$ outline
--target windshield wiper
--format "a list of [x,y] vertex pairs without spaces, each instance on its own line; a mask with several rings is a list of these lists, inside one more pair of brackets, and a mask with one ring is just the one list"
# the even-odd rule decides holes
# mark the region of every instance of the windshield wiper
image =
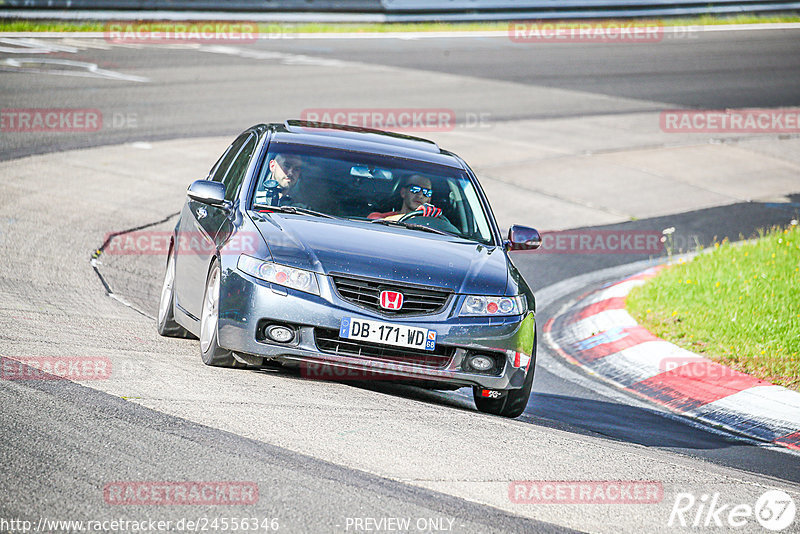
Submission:
[[396,226],[425,231],[442,235],[460,237],[453,233],[430,227],[413,223],[409,223],[391,220],[380,219],[376,219],[371,221],[372,224],[382,224],[388,226]]
[[272,211],[283,213],[302,214],[328,218],[339,219],[339,217],[305,208],[294,206],[274,206],[262,204],[253,204],[253,209],[266,209]]

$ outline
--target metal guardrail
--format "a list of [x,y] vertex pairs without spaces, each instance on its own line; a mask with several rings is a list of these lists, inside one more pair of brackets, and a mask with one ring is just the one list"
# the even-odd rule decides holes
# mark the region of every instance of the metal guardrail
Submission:
[[712,14],[761,13],[766,12],[795,11],[800,9],[800,2],[781,0],[710,0],[705,2],[696,0],[444,0],[437,1],[423,0],[382,0],[386,13],[394,15],[395,20],[402,20],[410,16],[415,17],[423,14],[443,20],[488,20],[519,19],[589,18],[669,16]]
[[513,2],[505,0],[451,0],[436,2],[427,2],[423,0],[382,0],[387,9],[387,20],[395,22],[405,22],[427,20],[452,21],[563,19],[577,19],[686,16],[710,14],[726,15],[766,13],[784,13],[800,11],[800,2],[781,0],[724,0],[706,1],[622,0],[536,0]]
[[486,11],[500,10],[507,11],[555,10],[563,11],[576,9],[585,10],[631,9],[674,8],[690,7],[755,6],[761,4],[788,4],[793,2],[777,0],[712,0],[708,1],[696,0],[538,0],[442,0],[438,1],[422,0],[382,0],[381,3],[386,11],[396,12],[405,11],[419,12]]
[[[0,15],[25,11],[58,13],[59,18],[68,17],[70,12],[101,11],[149,11],[194,12],[213,12],[274,14],[277,18],[285,20],[294,12],[308,20],[310,14],[349,14],[354,17],[363,16],[379,17],[386,21],[445,20],[456,21],[481,20],[559,19],[666,16],[779,12],[800,12],[800,1],[776,0],[494,0],[229,0],[225,1],[213,0],[0,0]],[[100,18],[109,18],[107,12]]]

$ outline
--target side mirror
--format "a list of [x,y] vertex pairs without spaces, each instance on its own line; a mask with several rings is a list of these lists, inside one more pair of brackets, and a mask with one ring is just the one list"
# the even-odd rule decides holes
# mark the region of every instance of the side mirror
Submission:
[[208,205],[220,207],[227,209],[231,204],[225,200],[225,187],[223,183],[207,180],[197,180],[188,187],[187,194],[191,199]]
[[518,225],[514,225],[509,228],[508,239],[505,244],[507,249],[516,250],[530,250],[539,248],[542,241],[539,232],[533,228]]

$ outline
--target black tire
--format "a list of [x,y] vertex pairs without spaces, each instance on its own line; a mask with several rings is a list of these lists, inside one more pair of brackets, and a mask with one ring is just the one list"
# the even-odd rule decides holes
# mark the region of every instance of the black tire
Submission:
[[502,397],[496,398],[487,398],[481,396],[481,392],[484,388],[473,388],[473,395],[475,404],[478,410],[485,413],[511,418],[515,418],[521,415],[524,411],[528,403],[532,386],[534,375],[536,359],[536,336],[534,336],[533,352],[527,374],[522,388],[518,389],[501,390]]
[[231,352],[220,348],[218,344],[218,313],[219,291],[221,271],[216,258],[212,263],[206,282],[201,313],[200,338],[200,352],[203,363],[210,366],[221,367],[237,367],[237,362]]
[[157,328],[158,332],[161,336],[186,338],[195,337],[174,320],[174,292],[175,270],[175,260],[173,249],[170,249],[167,260],[166,269],[160,300],[157,321]]

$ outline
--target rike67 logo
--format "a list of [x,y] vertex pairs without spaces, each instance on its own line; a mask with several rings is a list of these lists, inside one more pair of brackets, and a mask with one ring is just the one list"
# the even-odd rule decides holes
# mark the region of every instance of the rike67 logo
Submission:
[[720,493],[704,494],[697,498],[693,493],[677,493],[668,521],[668,527],[715,528],[736,529],[746,526],[754,519],[764,528],[771,531],[783,531],[793,524],[796,513],[796,505],[791,495],[779,490],[768,490],[758,498],[754,505],[743,503],[726,503],[720,499]]

